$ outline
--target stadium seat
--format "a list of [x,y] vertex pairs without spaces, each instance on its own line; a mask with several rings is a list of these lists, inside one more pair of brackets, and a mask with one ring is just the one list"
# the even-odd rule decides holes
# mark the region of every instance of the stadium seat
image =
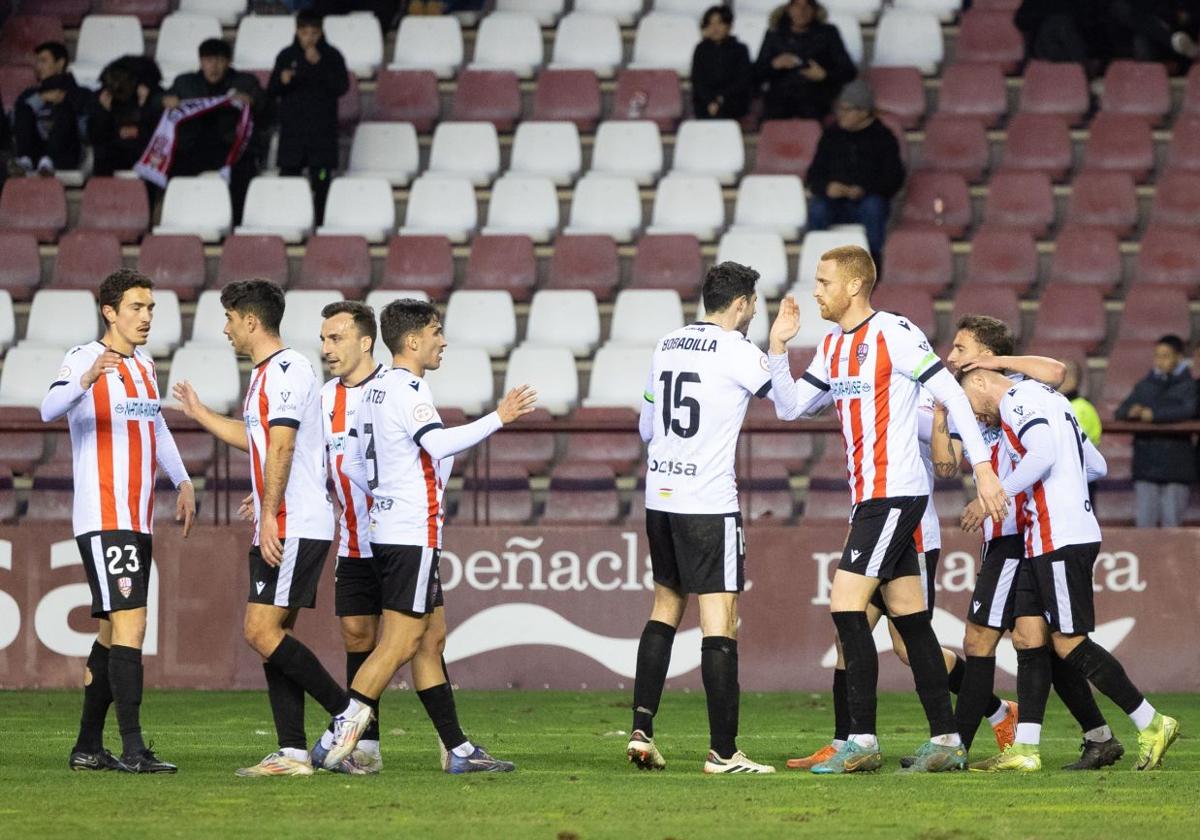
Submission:
[[110,233],[84,230],[72,230],[64,235],[60,240],[49,287],[61,289],[95,289],[98,280],[122,267],[121,246],[119,240]]
[[0,195],[0,229],[10,233],[28,233],[33,235],[41,242],[53,242],[67,225],[67,207],[64,186],[55,178],[9,178],[3,186],[3,191]]
[[526,235],[491,235],[486,232],[473,240],[466,268],[465,289],[476,290],[501,290],[510,294],[514,301],[521,303],[528,302],[535,284],[537,271],[533,241]]
[[264,279],[286,288],[288,282],[288,260],[284,240],[276,235],[239,235],[231,236],[225,243],[218,264],[218,286],[237,280]]
[[[756,466],[765,463],[778,464],[791,473],[801,473],[813,457],[815,435],[789,431],[785,432],[756,432],[742,435],[739,445],[739,455],[748,458]],[[774,404],[769,400],[752,400],[748,415],[752,420],[757,415],[771,421],[775,420]]]
[[1059,231],[1055,239],[1055,248],[1051,261],[1049,281],[1053,284],[1093,285],[1103,291],[1111,290],[1120,282],[1122,269],[1118,238],[1112,231],[1069,224]]
[[662,131],[672,132],[684,113],[683,98],[678,74],[674,70],[626,68],[618,72],[610,113],[612,119],[643,119],[656,121]]
[[740,125],[736,120],[687,120],[680,124],[676,136],[671,172],[692,175],[710,175],[717,178],[722,185],[730,185],[736,182],[744,167],[744,147]]
[[[754,314],[746,330],[746,337],[758,347],[765,349],[769,340],[770,320],[768,314],[765,296],[761,293],[761,289],[755,288],[759,293],[759,297]],[[707,314],[701,298],[697,305],[695,321],[705,320]]]
[[989,149],[983,122],[976,118],[939,113],[931,116],[926,126],[921,155],[921,166],[933,170],[958,173],[971,182],[978,182],[987,168],[989,160]]
[[53,381],[62,364],[66,347],[29,345],[11,348],[7,353],[3,367],[0,371],[0,406],[11,407],[39,407],[45,395],[49,384]]
[[582,167],[582,158],[580,134],[576,125],[568,121],[547,122],[523,121],[516,128],[511,153],[509,173],[547,177],[560,187],[569,186],[576,178]]
[[556,69],[587,69],[604,78],[611,78],[623,59],[623,46],[619,24],[615,18],[607,14],[597,14],[575,11],[562,18],[556,29],[550,67]]
[[[610,343],[600,347],[593,360],[587,396],[581,404],[588,408],[615,407],[630,408],[637,412],[642,404],[646,377],[650,370],[652,348],[648,344],[634,345]],[[653,342],[672,329],[671,325],[662,325],[661,330],[651,325],[652,330],[656,329]],[[682,326],[682,314],[676,327]]]
[[15,300],[22,302],[28,301],[40,282],[41,263],[37,239],[30,233],[0,231],[0,288],[6,292]]
[[1109,64],[1104,76],[1101,109],[1106,112],[1129,114],[1145,119],[1154,124],[1160,123],[1166,116],[1171,106],[1168,74],[1165,64],[1155,62],[1122,60],[1116,60]]
[[987,64],[955,64],[946,68],[942,78],[942,84],[938,99],[938,113],[973,118],[990,127],[998,124],[1008,110],[1007,89],[1004,77],[998,66]]
[[390,240],[379,287],[381,289],[420,289],[435,301],[445,300],[454,281],[454,268],[452,248],[448,238],[436,235],[428,236],[411,235],[394,237]]
[[765,309],[765,298],[777,298],[788,283],[787,256],[783,239],[779,234],[771,231],[749,230],[736,226],[722,235],[717,250],[716,263],[730,261],[751,267],[760,274],[756,287],[759,297],[759,307]]
[[[528,495],[528,473],[543,474],[547,472],[550,464],[554,459],[556,448],[556,435],[552,432],[535,432],[506,430],[502,429],[488,439],[485,465],[480,465],[481,458],[474,463],[479,467],[479,480],[485,480],[485,471],[490,469],[493,482],[498,471],[520,470],[526,495]],[[554,419],[548,410],[539,407],[524,418],[523,422],[536,422],[545,423]],[[463,487],[469,490],[475,475],[468,474]],[[487,500],[479,505],[481,512],[487,504],[495,505],[495,500]]]
[[529,485],[527,468],[521,464],[495,463],[503,446],[502,439],[510,439],[523,446],[530,438],[541,438],[537,435],[501,431],[488,441],[493,462],[486,473],[467,472],[462,489],[457,495],[457,504],[453,513],[453,521],[463,523],[524,525],[533,518],[533,498]]
[[311,190],[307,178],[296,176],[259,176],[252,179],[246,197],[243,215],[243,224],[237,227],[235,232],[243,235],[278,235],[288,243],[300,243],[312,233],[314,225],[314,210]]
[[146,27],[158,27],[161,23],[172,5],[168,0],[96,0],[93,4],[93,12],[108,15],[132,15],[138,18],[141,24]]
[[317,234],[308,241],[297,281],[292,287],[298,289],[330,289],[340,291],[347,299],[360,299],[370,285],[371,275],[371,262],[367,240],[360,235]]
[[631,346],[650,346],[667,333],[684,325],[684,319],[680,295],[675,290],[661,289],[628,289],[620,291],[615,299],[609,339],[612,344]]
[[579,398],[578,381],[574,358],[569,348],[553,346],[534,346],[527,343],[514,349],[508,359],[503,388],[505,393],[521,384],[533,385],[538,395],[538,405],[557,416],[565,415],[573,409]]
[[937,15],[942,23],[952,23],[959,13],[963,6],[963,0],[896,0],[895,5],[901,8],[910,8],[925,11]]
[[213,15],[219,20],[222,26],[235,27],[240,18],[247,10],[248,0],[179,0],[179,11],[188,13]]
[[643,0],[575,0],[573,7],[576,12],[602,13],[616,17],[620,26],[632,26],[643,9],[644,4]]
[[175,402],[171,396],[175,385],[183,381],[190,381],[200,399],[211,409],[222,414],[227,414],[241,403],[241,387],[237,359],[231,347],[212,344],[198,345],[190,344],[176,350],[170,364],[168,385],[164,393],[164,402],[169,405]]
[[1138,221],[1138,208],[1134,182],[1128,173],[1086,169],[1074,178],[1066,219],[1072,224],[1104,228],[1124,237],[1132,232]]
[[[430,131],[440,115],[441,108],[437,77],[432,71],[417,69],[387,69],[380,73],[376,83],[375,95],[368,113],[371,119],[386,122],[411,122],[417,132],[424,133]],[[435,18],[417,18],[432,21]]]
[[572,195],[569,223],[563,233],[574,234],[604,234],[622,242],[629,242],[642,224],[642,209],[637,182],[632,178],[588,173],[578,181]]
[[774,232],[788,241],[797,239],[807,220],[807,204],[801,179],[794,175],[748,175],[743,178],[738,186],[734,212],[734,226],[740,229]]
[[553,181],[549,178],[533,175],[506,174],[497,180],[493,186],[488,209],[487,223],[482,232],[486,234],[522,234],[539,243],[545,243],[551,239],[559,225],[559,208],[557,192]]
[[1038,341],[1079,343],[1093,350],[1104,341],[1106,330],[1106,313],[1103,295],[1098,288],[1086,286],[1048,284],[1040,296],[1034,336]]
[[16,100],[25,90],[38,84],[34,69],[27,64],[15,65],[0,65],[0,102],[3,106],[5,116],[10,118]]
[[228,347],[228,341],[222,332],[226,321],[225,312],[220,300],[220,291],[215,288],[201,292],[197,299],[188,345],[215,345]]
[[96,301],[91,291],[81,290],[50,289],[37,291],[32,298],[23,345],[51,347],[63,352],[68,348],[95,340],[99,334],[99,314]]
[[1043,237],[1053,224],[1055,216],[1055,203],[1051,181],[1045,173],[1032,171],[1001,171],[992,175],[988,182],[988,192],[984,212],[984,222],[990,225],[1019,228],[1027,231],[1036,237]]
[[857,66],[861,66],[864,62],[864,41],[861,27],[857,19],[851,15],[829,13],[825,21],[837,29],[847,53],[853,63]]
[[[5,20],[0,28],[0,63],[7,65],[24,65],[32,67],[35,60],[34,48],[38,45],[48,41],[65,43],[64,24],[53,12],[46,11],[41,14],[24,13],[12,15]],[[13,100],[5,98],[6,107],[11,108]],[[78,26],[78,20],[65,25]]]
[[648,120],[610,120],[600,123],[595,136],[589,172],[632,177],[641,185],[651,185],[657,180],[663,169],[663,148],[658,124]]
[[393,301],[401,299],[412,299],[424,301],[429,301],[430,297],[426,292],[416,289],[377,289],[368,293],[364,299],[365,303],[373,308],[377,314],[381,312],[384,306]]
[[768,16],[739,11],[735,16],[731,33],[735,37],[739,39],[747,47],[751,61],[756,61],[769,24]]
[[[81,23],[75,50],[75,58],[69,67],[79,85],[87,87],[98,87],[99,74],[111,61],[123,55],[142,55],[145,51],[141,22],[134,15],[108,15],[88,14]],[[294,29],[289,20],[289,31]],[[247,66],[242,69],[251,69]]]
[[[197,234],[204,242],[218,242],[229,234],[232,224],[232,208],[228,187],[223,179],[210,177],[195,177],[175,176],[169,180],[162,205],[160,224],[153,229],[153,234]],[[4,206],[0,200],[0,216]]]
[[1172,136],[1167,149],[1167,166],[1174,170],[1200,170],[1200,113],[1184,113],[1176,120],[1171,131]]
[[1018,107],[1020,112],[1025,113],[1052,115],[1065,119],[1071,124],[1078,124],[1090,108],[1090,97],[1087,80],[1083,67],[1078,64],[1033,60],[1028,63],[1025,69]]
[[566,4],[565,0],[497,0],[496,7],[498,11],[515,12],[532,15],[537,18],[539,25],[543,27],[553,27],[563,14]]
[[588,358],[600,342],[600,319],[596,296],[588,289],[545,289],[534,293],[530,308],[526,334],[526,345],[565,347],[577,357]]
[[1141,117],[1123,113],[1102,112],[1090,122],[1088,139],[1084,149],[1083,162],[1085,167],[1096,169],[1127,172],[1139,183],[1147,179],[1152,172],[1155,164],[1153,135],[1150,125]]
[[1150,219],[1157,227],[1181,227],[1195,230],[1200,223],[1200,172],[1168,170],[1158,179]]
[[1035,241],[1027,231],[1009,228],[999,228],[984,224],[972,237],[966,268],[966,285],[972,287],[984,285],[1001,285],[1022,292],[1036,283],[1038,261]]
[[555,241],[550,266],[550,277],[543,288],[565,290],[585,290],[594,294],[597,300],[606,302],[612,300],[620,279],[620,269],[616,242],[609,235],[562,235]]
[[936,316],[931,292],[926,289],[906,287],[900,284],[885,282],[879,285],[872,294],[871,303],[873,309],[892,312],[905,316],[914,324],[932,341],[937,335]]
[[642,17],[638,22],[635,34],[632,60],[629,65],[631,69],[659,69],[672,70],[681,78],[687,78],[690,74],[694,48],[700,39],[699,27],[693,17],[659,12],[650,12]]
[[1200,275],[1200,237],[1193,231],[1164,228],[1151,224],[1141,239],[1141,247],[1136,259],[1133,280],[1137,286],[1172,286],[1195,292]]
[[748,472],[744,482],[739,487],[748,519],[759,526],[789,524],[795,513],[795,502],[790,486],[788,472],[783,465],[766,461],[756,461]]
[[377,74],[384,60],[384,36],[378,18],[372,13],[359,12],[350,14],[329,14],[324,17],[322,23],[325,37],[329,44],[341,51],[348,69],[360,79],[372,78]]
[[[643,462],[643,451],[640,439],[626,431],[636,420],[627,408],[581,408],[572,413],[571,419],[576,422],[593,424],[603,430],[586,432],[574,432],[568,436],[566,448],[561,460],[565,464],[597,465],[623,476],[638,472]],[[640,488],[633,495],[644,496],[644,482],[639,479]],[[615,428],[603,431],[606,426]]]
[[460,74],[453,102],[451,118],[456,121],[489,121],[501,132],[511,132],[521,113],[521,98],[519,77],[512,70],[498,69],[480,69],[471,66]]
[[375,244],[384,242],[396,226],[395,207],[391,185],[384,178],[343,176],[334,178],[330,186],[325,209],[324,222],[317,230],[317,234],[350,235],[364,237],[367,241]]
[[495,397],[492,367],[487,351],[481,348],[452,342],[444,351],[440,368],[426,372],[426,379],[432,389],[438,409],[445,407],[460,409],[468,415],[479,415],[492,406]]
[[754,174],[787,174],[805,177],[820,138],[822,129],[818,120],[766,120],[762,124],[755,156]]
[[384,178],[393,188],[406,186],[419,169],[419,147],[417,133],[412,123],[398,122],[363,122],[356,127],[351,146],[347,174],[362,178]]
[[485,122],[441,122],[434,132],[427,174],[459,176],[470,179],[475,186],[487,186],[500,170],[500,147],[496,128],[493,124]]
[[687,234],[652,234],[643,237],[638,243],[637,252],[633,260],[629,288],[644,289],[673,289],[684,299],[693,299],[698,296],[703,272],[703,267],[699,243],[694,236]]
[[[867,24],[875,22],[883,5],[883,0],[827,0],[822,4],[830,10],[842,14],[853,15],[861,24]],[[751,10],[761,13],[770,13],[779,5],[772,0],[741,0],[737,5],[740,12]]]
[[149,204],[145,185],[141,181],[123,178],[93,177],[87,183],[82,192],[78,228],[112,234],[125,243],[136,242],[149,226]]
[[30,474],[46,454],[46,436],[40,432],[9,432],[0,438],[0,463],[13,473]]
[[1025,56],[1025,42],[1020,32],[1015,26],[1012,13],[971,8],[963,14],[960,20],[958,37],[956,42],[955,61],[959,63],[976,63],[999,64],[1005,73],[1014,72]]
[[1020,339],[1022,332],[1021,316],[1017,293],[1013,287],[969,283],[956,292],[950,323],[957,323],[964,315],[974,313],[985,313],[1003,321],[1010,326],[1016,338]]
[[594,72],[587,70],[545,69],[538,75],[533,101],[532,119],[542,121],[572,121],[580,131],[589,132],[594,130],[601,113],[601,97],[599,81]]
[[404,225],[400,230],[400,234],[425,236],[433,234],[444,236],[457,243],[466,241],[477,225],[477,208],[474,188],[469,178],[431,175],[423,175],[413,182],[409,194]]
[[[0,289],[0,355],[15,343],[16,328],[12,297],[7,290]],[[6,463],[0,459],[0,464]]]
[[1057,115],[1034,113],[1017,113],[1009,122],[1003,157],[1003,167],[1009,170],[1045,172],[1053,181],[1061,181],[1071,169],[1073,158],[1071,140],[1067,120]]
[[212,14],[199,14],[180,11],[166,16],[159,27],[154,56],[163,76],[163,85],[169,88],[178,75],[196,70],[199,65],[197,56],[199,45],[204,40],[222,37],[221,22]]
[[1156,342],[1162,335],[1175,334],[1180,336],[1187,342],[1191,329],[1187,290],[1180,288],[1160,288],[1150,293],[1130,294],[1126,299],[1117,332],[1115,350],[1120,352],[1126,342]]
[[705,241],[711,241],[718,236],[725,223],[725,211],[720,185],[715,177],[669,173],[659,182],[654,199],[651,224],[647,233],[690,233]]
[[909,226],[936,227],[952,237],[960,237],[971,222],[971,208],[966,181],[958,174],[917,170],[909,179],[901,215],[902,223]]
[[295,36],[295,21],[288,16],[278,15],[249,15],[242,18],[239,22],[233,48],[233,66],[244,71],[273,69],[278,53],[292,44]]
[[582,463],[564,463],[555,467],[551,475],[549,490],[544,511],[540,521],[544,524],[571,525],[601,525],[615,522],[620,512],[619,498],[614,474],[611,468],[605,465]]
[[285,310],[279,329],[281,339],[287,344],[306,352],[320,346],[321,311],[326,305],[346,299],[341,291],[331,288],[309,288],[288,290],[285,294]]
[[440,78],[446,79],[454,77],[463,62],[464,53],[462,29],[459,21],[454,15],[434,16],[422,16],[406,15],[401,18],[395,41],[393,57],[388,69],[401,70],[431,70]]
[[884,242],[880,290],[887,287],[917,290],[923,288],[937,294],[949,285],[953,277],[953,267],[950,241],[945,231],[933,229],[899,229],[892,232]]
[[541,29],[536,18],[522,13],[497,11],[484,17],[477,30],[472,68],[509,70],[524,78],[531,78],[535,71],[544,62],[544,49]]
[[146,344],[143,349],[157,359],[170,355],[182,342],[182,319],[179,300],[173,291],[159,288],[154,289],[154,311],[153,326]]
[[452,345],[483,348],[493,357],[504,356],[516,341],[516,320],[512,296],[508,291],[496,290],[457,290],[450,295],[445,314],[445,339]]
[[[172,291],[180,301],[193,302],[206,283],[206,267],[202,239],[191,235],[149,235],[143,241],[139,249],[137,269],[151,278],[157,290]],[[0,253],[5,249],[0,243]]]
[[338,130],[341,135],[352,135],[355,128],[362,119],[362,111],[361,92],[357,77],[351,72],[347,70],[347,78],[348,86],[346,92],[339,97],[337,107]]
[[1163,330],[1156,326],[1153,331],[1153,338],[1137,342],[1123,340],[1109,357],[1102,390],[1095,406],[1104,418],[1113,417],[1116,407],[1130,394],[1134,385],[1148,374],[1157,338],[1164,334]]
[[874,52],[871,64],[875,67],[900,67],[913,66],[928,75],[936,72],[944,57],[944,48],[941,27],[937,17],[926,12],[890,7],[881,14],[875,33]]
[[[919,70],[914,67],[872,67],[867,70],[867,79],[874,93],[876,109],[894,116],[905,130],[912,130],[919,126],[926,113],[926,102],[923,80]],[[943,86],[943,98],[946,90]]]

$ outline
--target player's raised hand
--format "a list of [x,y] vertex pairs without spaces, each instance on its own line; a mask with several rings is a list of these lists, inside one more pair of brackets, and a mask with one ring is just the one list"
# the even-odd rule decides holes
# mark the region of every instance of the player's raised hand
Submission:
[[176,521],[183,524],[183,538],[187,538],[193,525],[196,511],[196,506],[194,486],[191,481],[185,481],[179,485],[176,510]]
[[254,505],[254,498],[252,494],[246,496],[241,502],[237,511],[239,518],[245,521],[252,522],[255,516]]
[[787,295],[781,300],[778,313],[770,331],[769,339],[770,343],[770,351],[774,356],[786,353],[786,346],[789,341],[796,336],[800,328],[800,313],[798,305],[793,295]]
[[98,379],[109,371],[116,368],[121,362],[122,356],[112,349],[106,349],[95,361],[89,369],[81,377],[80,384],[85,390],[91,387]]
[[537,393],[530,385],[522,385],[516,387],[508,392],[498,405],[496,410],[502,423],[506,425],[533,411],[537,400]]
[[280,567],[282,560],[283,546],[278,534],[278,521],[273,517],[263,517],[259,523],[259,542],[261,555],[264,561],[271,567]]
[[204,407],[190,381],[184,380],[177,383],[172,390],[172,395],[176,401],[180,403],[182,410],[186,416],[192,419],[197,419]]
[[983,513],[997,521],[1001,521],[1005,518],[1007,511],[1008,499],[995,472],[989,462],[980,462],[974,466],[974,474],[977,491],[977,500],[982,507]]

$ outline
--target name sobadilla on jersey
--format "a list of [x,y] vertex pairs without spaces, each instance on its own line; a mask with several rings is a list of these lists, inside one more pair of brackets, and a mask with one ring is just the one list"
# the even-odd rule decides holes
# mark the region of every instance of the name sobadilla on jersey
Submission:
[[672,350],[685,350],[699,352],[707,352],[716,353],[719,345],[717,340],[708,338],[682,337],[664,339],[661,350],[665,351]]

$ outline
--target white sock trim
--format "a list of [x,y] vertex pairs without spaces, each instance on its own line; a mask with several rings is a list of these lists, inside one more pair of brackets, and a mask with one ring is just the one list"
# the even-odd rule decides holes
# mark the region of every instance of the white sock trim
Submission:
[[831,741],[831,745],[835,750],[839,750],[846,745],[847,741],[840,739],[835,739]]
[[1142,703],[1132,712],[1128,714],[1130,718],[1139,731],[1144,730],[1150,726],[1156,713],[1155,709],[1147,700],[1143,699]]
[[1084,740],[1099,743],[1111,740],[1113,736],[1110,728],[1107,724],[1088,731],[1084,733]]
[[931,737],[931,742],[940,746],[960,746],[962,742],[958,733],[949,733]]
[[851,734],[848,740],[863,748],[870,749],[878,749],[878,741],[876,735],[872,733],[870,734]]
[[305,762],[310,761],[309,751],[295,748],[281,748],[279,751],[284,757],[298,761]]
[[469,757],[475,750],[474,746],[468,739],[458,746],[454,747],[451,751],[453,754],[461,758]]
[[1040,737],[1042,728],[1042,724],[1028,723],[1018,723],[1016,732],[1015,741],[1021,744],[1036,745],[1040,744]]
[[1007,717],[1010,706],[1008,701],[1002,700],[1000,708],[993,714],[987,717],[989,723],[993,728],[1004,722]]

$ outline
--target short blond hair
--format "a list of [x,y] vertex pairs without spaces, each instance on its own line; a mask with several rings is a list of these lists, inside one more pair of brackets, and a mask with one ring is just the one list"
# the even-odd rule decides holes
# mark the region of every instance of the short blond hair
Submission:
[[876,269],[873,259],[868,251],[860,246],[854,245],[844,245],[832,249],[822,254],[819,260],[834,262],[846,280],[860,280],[865,284],[867,296],[871,293],[876,281]]

